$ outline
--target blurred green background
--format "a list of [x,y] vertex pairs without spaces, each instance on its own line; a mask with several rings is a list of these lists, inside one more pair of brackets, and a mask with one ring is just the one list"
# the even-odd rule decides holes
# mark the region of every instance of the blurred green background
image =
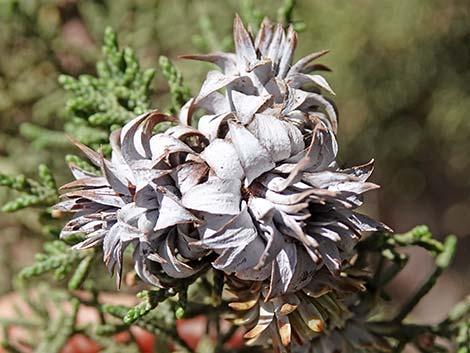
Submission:
[[[470,249],[470,38],[470,1],[466,0],[299,0],[293,14],[294,19],[303,30],[300,34],[297,57],[322,49],[332,50],[321,62],[334,70],[325,75],[337,94],[335,98],[340,114],[340,165],[349,166],[376,158],[376,170],[373,177],[383,188],[368,196],[367,212],[379,218],[397,231],[405,231],[417,224],[428,224],[434,234],[456,233],[460,239],[459,251],[454,265],[438,286],[417,310],[421,316],[435,320],[470,288],[464,279],[470,275],[470,267],[466,252]],[[104,28],[109,25],[118,32],[120,43],[135,49],[143,68],[157,67],[157,77],[154,81],[154,108],[166,107],[170,99],[167,86],[158,70],[158,56],[165,55],[172,59],[195,95],[209,66],[175,59],[180,54],[227,49],[231,47],[230,32],[234,13],[238,11],[247,22],[256,22],[262,12],[274,20],[281,1],[188,0],[0,0],[0,172],[34,174],[39,163],[44,162],[52,167],[60,184],[69,178],[63,156],[74,151],[61,132],[66,94],[56,81],[59,74],[94,74],[94,64],[99,57]],[[38,215],[30,211],[21,211],[15,214],[0,214],[0,276],[8,279],[23,264],[32,262],[31,258],[41,241]],[[432,262],[418,251],[396,287],[404,297],[429,270]],[[3,188],[0,192],[0,203],[4,203],[10,195]],[[0,285],[0,293],[11,289],[9,280]],[[60,132],[52,135],[48,130]]]

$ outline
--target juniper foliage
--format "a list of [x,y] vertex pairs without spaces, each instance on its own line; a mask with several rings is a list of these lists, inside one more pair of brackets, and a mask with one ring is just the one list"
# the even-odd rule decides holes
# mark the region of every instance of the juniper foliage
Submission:
[[104,43],[102,51],[105,59],[96,64],[97,77],[82,75],[77,79],[67,75],[60,75],[59,81],[66,91],[72,92],[72,96],[66,102],[65,116],[68,122],[64,127],[65,131],[83,143],[97,150],[102,146],[106,146],[109,133],[114,130],[119,128],[133,117],[150,109],[150,98],[151,90],[150,86],[155,74],[154,68],[142,71],[133,50],[127,47],[121,50],[119,48],[116,33],[110,28],[106,28],[104,36]]
[[10,189],[21,193],[21,195],[15,199],[3,205],[2,210],[5,212],[14,212],[27,207],[34,206],[40,206],[47,207],[53,205],[58,199],[58,191],[56,183],[51,171],[46,165],[42,164],[38,168],[38,179],[36,180],[27,177],[23,175],[11,176],[0,174],[0,186],[4,186]]
[[167,109],[170,114],[175,115],[179,112],[179,107],[181,107],[185,102],[189,100],[191,96],[190,89],[184,84],[182,75],[176,68],[169,59],[165,56],[160,56],[159,60],[159,64],[163,74],[167,81],[170,88],[170,92],[172,97],[172,105]]

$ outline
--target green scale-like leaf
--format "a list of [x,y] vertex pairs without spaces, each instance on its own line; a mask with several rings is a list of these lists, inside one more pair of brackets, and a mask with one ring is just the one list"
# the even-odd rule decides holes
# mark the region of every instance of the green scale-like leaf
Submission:
[[58,190],[54,178],[50,169],[44,165],[40,165],[38,169],[38,181],[34,180],[21,175],[14,177],[3,174],[0,174],[0,186],[5,186],[15,191],[19,191],[21,195],[15,199],[5,204],[1,209],[5,212],[13,212],[31,206],[50,206],[57,202],[58,196]]
[[109,133],[123,125],[135,116],[150,109],[150,85],[155,73],[154,68],[142,71],[132,49],[128,48],[119,49],[115,32],[108,27],[105,32],[103,50],[104,59],[96,64],[97,76],[82,75],[77,78],[65,75],[59,76],[59,81],[66,90],[72,93],[66,104],[65,118],[69,121],[65,126],[66,132],[74,136],[79,140],[97,150],[103,145],[107,144]]

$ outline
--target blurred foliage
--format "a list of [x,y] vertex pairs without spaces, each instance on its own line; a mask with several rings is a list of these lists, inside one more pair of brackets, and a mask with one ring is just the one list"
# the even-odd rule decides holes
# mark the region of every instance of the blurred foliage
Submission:
[[[436,231],[469,234],[470,223],[466,214],[470,214],[469,190],[470,160],[467,155],[470,148],[470,121],[467,116],[470,100],[468,85],[470,74],[470,26],[468,20],[470,13],[469,1],[463,0],[439,1],[432,0],[388,1],[375,1],[361,0],[352,2],[334,1],[300,1],[296,14],[310,13],[303,18],[308,30],[301,34],[300,53],[309,52],[311,45],[331,49],[331,54],[325,59],[334,72],[329,78],[337,94],[336,101],[340,111],[340,126],[339,139],[342,159],[345,164],[364,161],[374,157],[377,161],[375,177],[383,187],[379,195],[378,204],[383,220],[403,230],[418,222],[430,224]],[[402,205],[401,211],[391,211],[390,199]]]
[[[90,347],[87,341],[75,344],[75,349],[96,347],[101,352],[115,353],[130,352],[134,353],[141,352],[136,341],[118,341],[111,335],[127,329],[123,328],[113,331],[110,335],[109,327],[119,327],[110,323],[103,322],[96,330],[88,324],[78,324],[77,315],[83,304],[89,306],[95,304],[99,309],[101,305],[96,296],[90,300],[65,291],[42,284],[35,288],[34,292],[28,291],[24,284],[18,283],[15,290],[20,294],[25,304],[16,309],[19,318],[13,319],[0,318],[0,324],[5,328],[1,346],[6,352],[12,352],[16,353],[24,351],[42,353],[55,353],[64,352],[64,345],[75,335],[85,336],[93,339],[94,345]],[[7,328],[19,326],[26,328],[27,334],[21,342],[20,348],[10,340],[11,331]],[[103,313],[98,309],[97,318]]]

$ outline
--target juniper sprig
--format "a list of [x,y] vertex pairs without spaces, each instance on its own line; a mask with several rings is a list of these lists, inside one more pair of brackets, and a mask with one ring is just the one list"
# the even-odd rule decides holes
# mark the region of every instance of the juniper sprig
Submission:
[[54,277],[58,280],[64,279],[67,275],[74,272],[69,282],[69,288],[76,289],[83,282],[87,274],[91,262],[93,258],[93,251],[83,252],[74,251],[63,241],[57,240],[44,243],[44,253],[37,253],[35,257],[35,263],[21,270],[18,276],[21,280],[27,280],[54,271]]
[[183,84],[183,79],[182,75],[173,64],[166,56],[160,56],[159,60],[159,64],[163,74],[167,81],[170,88],[170,92],[172,99],[172,105],[168,109],[169,114],[175,115],[179,112],[179,108],[183,106],[186,101],[191,97],[190,88]]
[[109,133],[123,125],[133,117],[150,109],[151,85],[155,73],[154,69],[141,70],[140,65],[132,49],[127,47],[120,49],[118,43],[116,33],[110,28],[106,28],[104,36],[103,53],[104,59],[98,62],[96,66],[97,76],[82,75],[77,78],[66,75],[60,75],[59,81],[65,90],[73,93],[67,101],[64,115],[66,120],[65,131],[90,146],[97,150],[101,144],[106,144]]
[[14,212],[27,207],[34,206],[49,207],[58,201],[58,191],[56,183],[51,171],[46,165],[42,164],[38,168],[38,180],[31,179],[23,175],[13,176],[9,176],[4,174],[0,174],[0,186],[4,186],[15,191],[20,192],[20,196],[13,200],[6,203],[1,209],[5,212]]

